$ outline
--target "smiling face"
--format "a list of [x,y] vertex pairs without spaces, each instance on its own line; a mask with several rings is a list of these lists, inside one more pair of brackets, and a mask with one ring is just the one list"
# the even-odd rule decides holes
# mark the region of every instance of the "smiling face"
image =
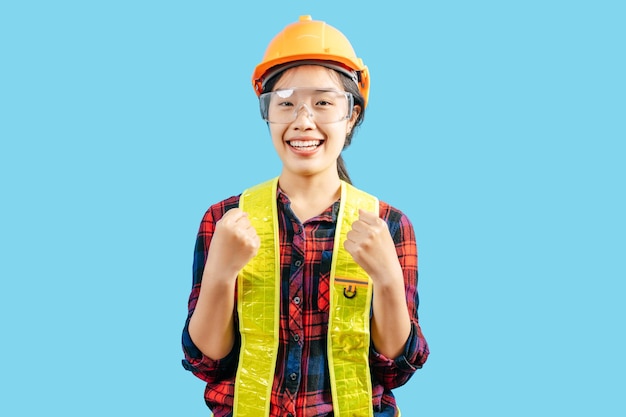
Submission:
[[[270,131],[274,146],[283,165],[282,176],[310,177],[317,176],[321,178],[338,178],[337,167],[337,159],[343,149],[347,133],[352,129],[360,108],[355,107],[351,118],[332,123],[317,123],[307,107],[314,105],[306,102],[307,106],[302,106],[298,112],[295,120],[289,124],[269,123]],[[273,91],[292,88],[297,89],[307,88],[312,89],[345,91],[337,73],[330,69],[315,65],[302,65],[285,71],[274,87]]]

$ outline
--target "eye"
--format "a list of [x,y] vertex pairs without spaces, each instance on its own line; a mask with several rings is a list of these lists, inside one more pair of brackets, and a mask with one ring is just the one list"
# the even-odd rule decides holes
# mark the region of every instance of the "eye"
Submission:
[[319,109],[328,109],[333,108],[339,106],[343,97],[337,93],[333,91],[320,91],[314,95],[313,100],[315,107]]
[[293,102],[285,100],[281,100],[276,103],[277,106],[282,107],[292,107],[294,106]]
[[283,90],[277,90],[272,93],[274,97],[274,105],[278,107],[289,108],[294,106],[293,99],[294,93],[294,89],[285,89]]
[[332,106],[333,104],[334,103],[327,99],[320,99],[314,104],[317,106],[325,107],[326,106]]
[[331,107],[336,105],[336,97],[332,94],[328,93],[324,93],[319,95],[314,99],[315,105],[316,107],[320,107],[322,108],[327,107]]

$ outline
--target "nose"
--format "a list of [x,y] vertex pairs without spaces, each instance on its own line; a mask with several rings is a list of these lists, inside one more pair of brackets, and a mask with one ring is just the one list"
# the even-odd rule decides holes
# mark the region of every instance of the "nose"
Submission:
[[[312,111],[309,106],[305,103],[302,103],[294,112],[294,121],[301,119],[300,115],[304,114],[306,117],[305,119],[308,121],[312,121],[314,115]],[[305,110],[304,112],[301,110]]]

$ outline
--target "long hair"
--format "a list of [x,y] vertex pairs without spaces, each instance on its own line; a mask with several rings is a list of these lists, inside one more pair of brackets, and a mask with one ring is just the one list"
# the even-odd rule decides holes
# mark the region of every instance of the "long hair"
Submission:
[[[345,91],[351,93],[354,98],[354,106],[361,108],[353,127],[346,136],[343,150],[345,150],[351,143],[357,127],[361,125],[364,119],[364,98],[361,94],[357,84],[348,76],[338,71],[332,70],[338,77]],[[352,185],[352,182],[347,170],[345,162],[341,154],[340,154],[337,160],[337,170],[340,179]],[[264,92],[272,91],[274,87],[286,70],[278,72],[265,82],[264,87]]]

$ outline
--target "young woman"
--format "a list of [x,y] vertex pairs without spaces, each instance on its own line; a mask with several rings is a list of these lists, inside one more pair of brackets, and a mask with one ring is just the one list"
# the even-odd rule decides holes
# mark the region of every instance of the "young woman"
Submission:
[[216,417],[311,416],[399,416],[392,389],[404,384],[426,361],[429,351],[418,322],[417,251],[412,224],[402,212],[351,185],[340,154],[350,144],[355,128],[362,122],[369,92],[369,73],[346,38],[337,29],[305,15],[275,36],[253,75],[253,85],[259,98],[262,116],[268,123],[274,147],[283,165],[279,176],[211,206],[202,219],[195,248],[193,286],[189,301],[189,314],[183,333],[184,367],[206,382],[205,401]]

